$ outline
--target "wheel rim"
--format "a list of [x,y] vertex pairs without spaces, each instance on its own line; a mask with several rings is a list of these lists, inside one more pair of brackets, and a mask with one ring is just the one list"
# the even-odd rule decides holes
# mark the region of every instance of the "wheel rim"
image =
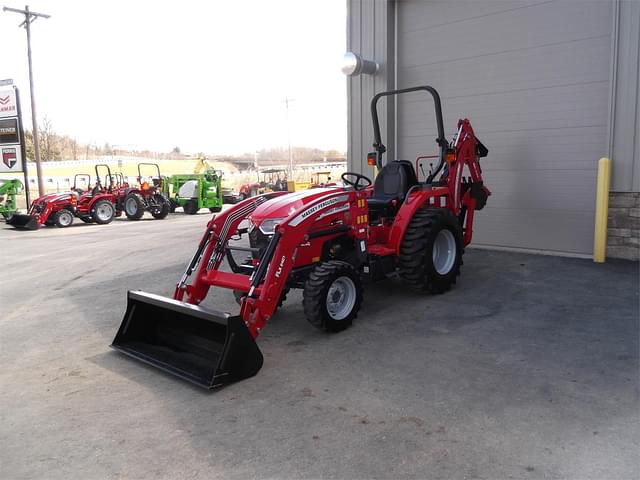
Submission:
[[125,204],[125,208],[126,212],[130,215],[132,215],[136,214],[138,207],[137,202],[135,198],[128,198]]
[[72,221],[72,217],[71,213],[65,211],[65,212],[60,213],[58,219],[59,219],[59,223],[63,226],[68,226],[70,225]]
[[351,313],[356,301],[356,286],[352,279],[345,276],[343,276],[336,279],[331,285],[327,293],[326,304],[327,310],[330,316],[335,320],[343,320]]
[[107,203],[102,203],[97,207],[96,212],[96,216],[102,221],[106,221],[110,219],[112,217],[113,213],[113,208],[111,204]]
[[457,247],[454,235],[450,230],[444,229],[437,234],[433,247],[433,265],[438,274],[444,275],[450,272],[455,262],[457,253]]

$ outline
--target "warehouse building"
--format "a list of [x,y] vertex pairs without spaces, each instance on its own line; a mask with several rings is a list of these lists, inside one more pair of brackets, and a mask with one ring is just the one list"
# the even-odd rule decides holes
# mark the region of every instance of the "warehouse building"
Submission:
[[[485,182],[493,194],[486,207],[478,216],[474,234],[475,245],[585,256],[593,254],[596,180],[599,158],[610,157],[612,168],[607,256],[638,260],[640,225],[640,114],[638,90],[640,30],[640,4],[637,0],[473,1],[348,0],[347,50],[378,64],[377,72],[348,76],[349,169],[373,176],[365,158],[373,142],[370,108],[371,97],[379,91],[431,84],[441,95],[447,139],[452,139],[458,118],[469,117],[478,137],[489,148],[489,156],[482,160]],[[380,105],[381,124],[388,153],[385,160],[406,159],[413,161],[420,155],[436,153],[436,130],[431,97],[412,93]]]

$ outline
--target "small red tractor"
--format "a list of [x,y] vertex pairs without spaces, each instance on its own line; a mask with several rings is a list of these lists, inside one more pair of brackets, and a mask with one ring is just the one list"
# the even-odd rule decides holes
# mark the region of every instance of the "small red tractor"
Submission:
[[[111,346],[124,353],[206,388],[221,386],[257,374],[264,360],[255,340],[291,288],[303,289],[303,310],[308,321],[315,327],[331,332],[341,331],[350,326],[362,304],[363,294],[362,277],[379,281],[396,272],[414,290],[440,294],[450,289],[459,275],[464,247],[471,242],[475,211],[483,208],[490,193],[483,183],[479,160],[489,152],[476,137],[468,119],[458,120],[456,133],[451,143],[445,138],[439,94],[432,87],[423,86],[379,93],[373,97],[371,105],[376,149],[366,158],[380,169],[374,183],[362,174],[347,172],[342,175],[343,186],[310,189],[294,193],[272,192],[245,200],[212,218],[171,299],[139,291],[129,291],[126,313]],[[380,98],[417,91],[430,93],[434,100],[438,137],[438,164],[423,181],[419,183],[412,162],[402,160],[383,163],[382,158],[386,150],[381,138],[376,105]],[[235,315],[200,306],[211,287],[233,289],[240,301],[240,311]],[[252,260],[239,265],[233,258],[233,252],[251,252]],[[236,245],[235,240],[247,233],[250,247]],[[226,257],[232,272],[219,268]],[[469,178],[462,176],[466,168]]]
[[[258,183],[241,184],[239,191],[239,197],[244,200],[244,199],[268,192],[275,191],[288,191],[288,181],[287,172],[285,169],[277,168],[271,168],[258,172]],[[260,174],[262,174],[262,180],[260,180]]]
[[317,188],[322,187],[335,186],[336,184],[332,179],[331,174],[332,176],[332,171],[321,171],[319,172],[315,172],[311,174],[310,183],[309,188]]
[[[27,214],[14,214],[7,223],[17,228],[29,230],[35,230],[42,225],[49,226],[57,226],[63,228],[73,225],[74,217],[80,218],[85,223],[109,224],[115,216],[119,216],[121,212],[116,207],[116,197],[113,193],[114,184],[112,176],[108,166],[99,164],[95,166],[96,182],[93,188],[85,192],[78,185],[78,179],[85,179],[85,185],[89,186],[91,181],[90,174],[75,174],[72,190],[65,192],[45,195],[34,200]],[[108,169],[105,178],[106,186],[102,186],[99,167]]]
[[[149,211],[155,219],[164,219],[170,211],[170,203],[169,199],[162,191],[162,183],[164,180],[160,173],[160,169],[158,165],[154,163],[138,163],[138,178],[139,188],[134,188],[128,187],[119,189],[117,194],[118,198],[117,203],[118,207],[123,209],[126,215],[129,220],[139,220],[143,216],[145,211]],[[153,175],[142,176],[142,167],[151,167],[155,170]]]

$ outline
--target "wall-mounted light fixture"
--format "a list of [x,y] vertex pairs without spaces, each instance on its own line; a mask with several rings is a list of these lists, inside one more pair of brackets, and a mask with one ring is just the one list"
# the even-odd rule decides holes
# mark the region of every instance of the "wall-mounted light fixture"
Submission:
[[379,70],[379,66],[376,62],[364,59],[358,54],[351,52],[344,53],[342,71],[345,75],[354,76],[364,74],[373,75]]

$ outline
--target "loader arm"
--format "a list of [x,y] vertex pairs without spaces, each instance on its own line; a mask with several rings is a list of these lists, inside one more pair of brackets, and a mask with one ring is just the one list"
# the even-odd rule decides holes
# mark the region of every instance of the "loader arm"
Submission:
[[[258,335],[268,319],[274,314],[279,300],[296,260],[299,249],[309,238],[310,231],[316,221],[329,216],[334,216],[336,230],[346,225],[350,227],[346,234],[357,240],[356,245],[365,253],[367,233],[365,216],[367,212],[365,197],[365,191],[346,190],[336,191],[298,209],[279,224],[252,278],[249,293],[242,299],[240,316],[244,319],[251,334],[254,338]],[[342,220],[346,216],[350,218],[363,218],[362,225]],[[330,229],[324,234],[331,235]]]
[[[218,271],[225,254],[225,248],[229,239],[237,233],[239,224],[261,204],[268,200],[288,192],[270,192],[265,194],[247,199],[237,204],[225,211],[217,214],[210,220],[197,248],[174,292],[174,299],[182,301],[186,297],[186,302],[197,306],[206,296],[211,283],[206,281],[208,271]],[[194,280],[191,284],[186,283],[197,267],[197,271]]]
[[[287,192],[272,192],[245,200],[211,220],[197,250],[176,289],[174,299],[197,305],[205,298],[210,287],[214,286],[247,292],[241,301],[240,316],[246,323],[254,339],[275,311],[279,299],[294,264],[299,246],[305,242],[314,223],[319,219],[332,215],[336,215],[336,228],[350,224],[341,218],[346,212],[354,218],[363,218],[367,212],[364,192],[352,190],[339,190],[296,210],[279,225],[262,255],[257,268],[250,277],[246,275],[224,272],[219,269],[224,257],[228,240],[237,232],[239,223],[245,219],[263,202]],[[365,243],[362,248],[366,249],[366,225],[362,224],[359,228],[350,228],[348,234]],[[186,281],[197,268],[192,284]]]

